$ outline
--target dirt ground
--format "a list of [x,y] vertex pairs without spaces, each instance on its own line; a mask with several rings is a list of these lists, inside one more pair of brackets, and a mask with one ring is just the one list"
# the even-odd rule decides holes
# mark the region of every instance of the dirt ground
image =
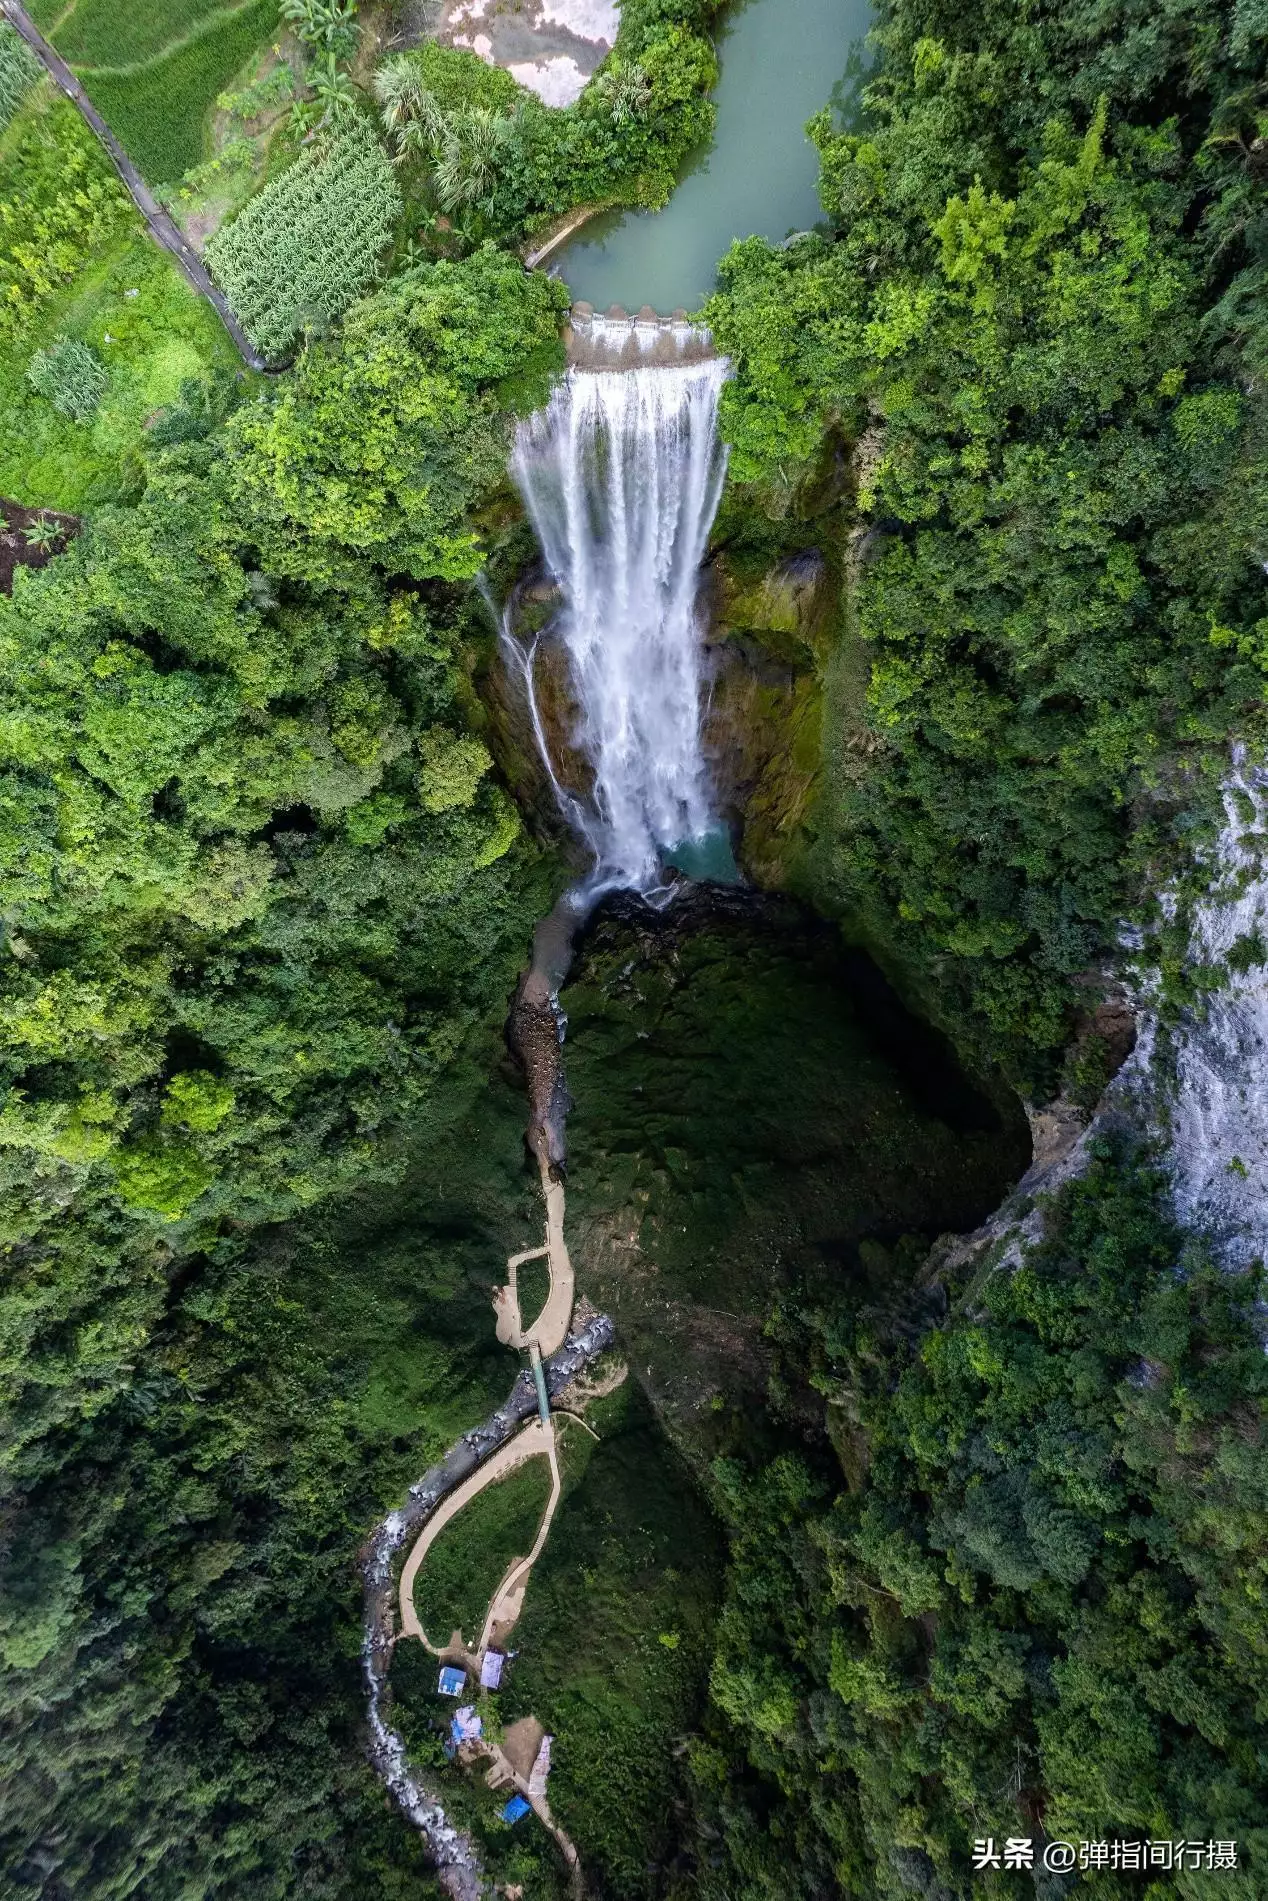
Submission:
[[[52,510],[29,509],[12,500],[0,497],[0,517],[4,521],[0,531],[0,594],[12,593],[14,572],[19,566],[37,569],[45,566],[54,554],[61,553],[79,530],[80,524],[78,517]],[[60,528],[60,537],[48,550],[28,543],[24,530],[41,520],[53,521]]]

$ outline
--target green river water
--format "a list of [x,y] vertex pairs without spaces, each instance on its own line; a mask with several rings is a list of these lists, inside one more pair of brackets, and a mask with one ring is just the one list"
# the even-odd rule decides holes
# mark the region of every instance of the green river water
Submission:
[[859,65],[863,37],[871,24],[868,0],[737,0],[717,38],[722,75],[715,96],[719,116],[713,145],[689,169],[667,208],[655,214],[624,214],[593,222],[562,256],[560,272],[576,297],[604,310],[617,303],[633,312],[647,303],[666,315],[676,308],[697,309],[713,289],[717,263],[736,238],[756,234],[776,241],[815,224],[821,215],[816,188],[818,158],[804,127]]

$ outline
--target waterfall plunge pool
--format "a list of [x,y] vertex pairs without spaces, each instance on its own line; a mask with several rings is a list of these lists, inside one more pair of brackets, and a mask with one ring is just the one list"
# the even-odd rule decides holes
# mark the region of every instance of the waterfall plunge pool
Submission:
[[713,145],[693,161],[667,207],[658,212],[614,214],[593,221],[562,255],[558,269],[575,296],[602,311],[616,303],[634,311],[647,303],[666,314],[677,308],[697,310],[713,289],[717,264],[735,239],[756,234],[776,241],[815,224],[822,216],[817,193],[818,156],[803,127],[832,98],[843,103],[850,78],[862,66],[862,43],[873,18],[867,0],[736,0],[721,24],[717,42],[722,77],[713,97],[719,111]]

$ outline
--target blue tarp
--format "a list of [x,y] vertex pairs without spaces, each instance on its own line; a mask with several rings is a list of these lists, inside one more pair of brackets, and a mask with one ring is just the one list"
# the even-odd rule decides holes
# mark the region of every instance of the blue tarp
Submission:
[[453,1697],[461,1695],[465,1686],[466,1678],[464,1670],[447,1665],[439,1672],[438,1694]]
[[502,1818],[512,1825],[516,1823],[525,1815],[530,1812],[531,1805],[523,1796],[517,1793],[506,1804],[502,1812]]

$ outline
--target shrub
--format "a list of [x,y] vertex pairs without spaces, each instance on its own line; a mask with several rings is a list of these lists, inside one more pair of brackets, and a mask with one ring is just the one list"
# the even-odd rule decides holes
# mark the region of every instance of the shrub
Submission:
[[207,257],[245,329],[261,352],[279,355],[306,325],[326,323],[340,315],[377,276],[380,256],[391,239],[402,205],[391,167],[371,128],[362,119],[349,119],[328,134],[245,207],[207,246]]
[[330,53],[341,59],[350,59],[356,51],[357,29],[356,24],[357,0],[281,0],[281,14],[305,46],[316,53]]
[[95,139],[72,106],[59,100],[47,112],[29,114],[11,133],[0,158],[0,337],[23,332],[41,303],[76,276],[88,257],[98,253],[132,209]]
[[9,123],[26,93],[42,73],[41,64],[12,27],[0,20],[0,130]]
[[83,422],[95,412],[106,386],[107,376],[104,367],[89,346],[78,340],[61,336],[45,349],[38,350],[32,358],[27,373],[32,389],[48,398],[59,413]]

